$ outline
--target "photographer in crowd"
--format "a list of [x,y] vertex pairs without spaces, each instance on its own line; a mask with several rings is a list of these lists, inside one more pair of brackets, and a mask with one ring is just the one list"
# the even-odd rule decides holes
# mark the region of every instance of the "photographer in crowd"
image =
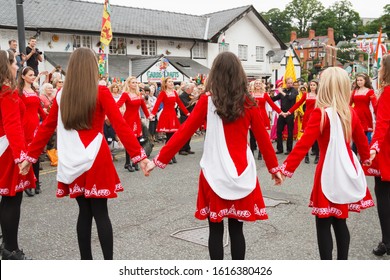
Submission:
[[42,51],[41,51],[37,48],[36,47],[37,41],[35,37],[30,37],[29,40],[28,45],[26,48],[26,56],[27,66],[31,67],[34,71],[36,77],[39,73],[38,68],[38,64],[43,61],[42,55]]

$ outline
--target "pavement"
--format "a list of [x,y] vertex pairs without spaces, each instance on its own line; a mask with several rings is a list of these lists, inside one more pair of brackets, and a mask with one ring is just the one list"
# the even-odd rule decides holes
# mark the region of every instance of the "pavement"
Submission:
[[[191,144],[194,155],[177,155],[178,164],[167,165],[165,170],[155,169],[149,178],[144,177],[141,171],[132,173],[124,169],[124,152],[118,153],[118,160],[115,164],[125,190],[118,198],[109,200],[109,211],[114,233],[114,260],[209,260],[207,245],[208,232],[207,221],[200,221],[194,218],[195,205],[197,194],[197,187],[203,143],[203,136],[193,137]],[[244,223],[244,232],[246,240],[246,260],[319,260],[316,237],[315,220],[308,205],[315,169],[312,157],[310,164],[301,163],[293,178],[288,180],[281,186],[274,186],[263,160],[256,160],[259,180],[266,202],[269,219],[265,221],[250,222]],[[76,225],[78,210],[76,200],[67,198],[59,199],[55,197],[56,187],[56,169],[50,166],[48,162],[44,162],[41,177],[43,193],[30,198],[24,194],[19,235],[19,244],[27,256],[37,260],[79,260],[79,253],[76,234]],[[376,206],[358,213],[351,213],[347,222],[351,236],[349,260],[390,260],[390,256],[377,257],[370,253],[380,240],[381,236]],[[95,226],[93,226],[92,243],[94,259],[103,259]],[[368,177],[369,188],[374,198],[374,182],[372,177]],[[228,240],[226,237],[225,259],[231,259]],[[156,144],[151,157],[157,154],[161,146]],[[287,157],[283,155],[277,155],[280,163]]]

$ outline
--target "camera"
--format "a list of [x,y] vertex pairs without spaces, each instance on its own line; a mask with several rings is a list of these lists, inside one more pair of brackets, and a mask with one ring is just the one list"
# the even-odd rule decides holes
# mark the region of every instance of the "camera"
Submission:
[[35,49],[36,53],[39,53],[37,54],[41,55],[44,53],[37,48]]

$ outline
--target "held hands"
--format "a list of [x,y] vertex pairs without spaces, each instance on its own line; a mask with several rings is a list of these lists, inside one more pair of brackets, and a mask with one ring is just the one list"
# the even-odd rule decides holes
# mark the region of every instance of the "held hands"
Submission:
[[279,114],[285,118],[291,114],[290,112],[283,112]]
[[150,163],[151,161],[148,159],[146,158],[140,161],[140,163],[141,170],[142,170],[144,174],[144,176],[149,176],[150,174],[150,170],[147,169],[147,167]]
[[273,185],[281,185],[283,182],[285,178],[284,175],[282,175],[280,171],[276,172],[278,173],[272,174],[272,180],[275,180],[275,184]]
[[155,117],[155,115],[151,114],[150,114],[148,119],[151,121],[154,121]]
[[153,161],[149,161],[149,162],[146,168],[149,173],[156,167],[155,163]]
[[19,174],[24,175],[26,175],[28,172],[31,166],[31,163],[26,160],[22,161],[24,162],[18,164],[19,170],[20,168]]
[[370,150],[370,156],[369,160],[364,162],[363,165],[366,166],[371,166],[372,162],[376,156],[377,153],[376,150]]

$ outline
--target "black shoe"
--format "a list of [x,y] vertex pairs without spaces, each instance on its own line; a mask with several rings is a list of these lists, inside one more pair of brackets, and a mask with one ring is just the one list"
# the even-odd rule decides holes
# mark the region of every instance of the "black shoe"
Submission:
[[262,155],[259,151],[258,156],[257,160],[258,158],[258,160],[262,160]]
[[290,154],[290,151],[287,151],[283,154],[288,155]]
[[139,167],[138,163],[134,165],[134,169],[137,171],[139,171]]
[[194,154],[196,153],[190,150],[185,151],[189,154]]
[[173,163],[177,163],[177,161],[175,157],[173,157],[172,160]]
[[39,182],[36,186],[35,190],[35,194],[40,194],[42,192],[41,187]]
[[314,164],[318,164],[319,158],[320,157],[316,156],[314,162]]
[[26,189],[24,190],[28,197],[33,197],[35,195],[32,189]]
[[312,151],[312,152],[309,154],[313,156],[317,154],[316,153]]
[[18,249],[11,252],[8,250],[4,248],[2,252],[2,260],[28,260],[30,259],[26,257],[22,250]]
[[181,151],[180,150],[179,155],[188,155],[189,153],[185,151]]
[[173,160],[171,160],[170,159],[169,164],[173,164]]
[[126,169],[130,172],[134,172],[134,166],[133,168],[132,164],[129,164]]
[[390,256],[390,248],[386,248],[388,247],[382,242],[380,242],[376,248],[372,251],[374,255],[379,256],[383,256],[386,252],[388,256],[389,254]]
[[282,154],[284,152],[282,151],[277,150],[275,153],[278,154]]
[[126,163],[124,166],[124,169],[128,169],[128,166],[131,165]]
[[309,157],[307,154],[305,157],[305,163],[309,164],[310,162]]

